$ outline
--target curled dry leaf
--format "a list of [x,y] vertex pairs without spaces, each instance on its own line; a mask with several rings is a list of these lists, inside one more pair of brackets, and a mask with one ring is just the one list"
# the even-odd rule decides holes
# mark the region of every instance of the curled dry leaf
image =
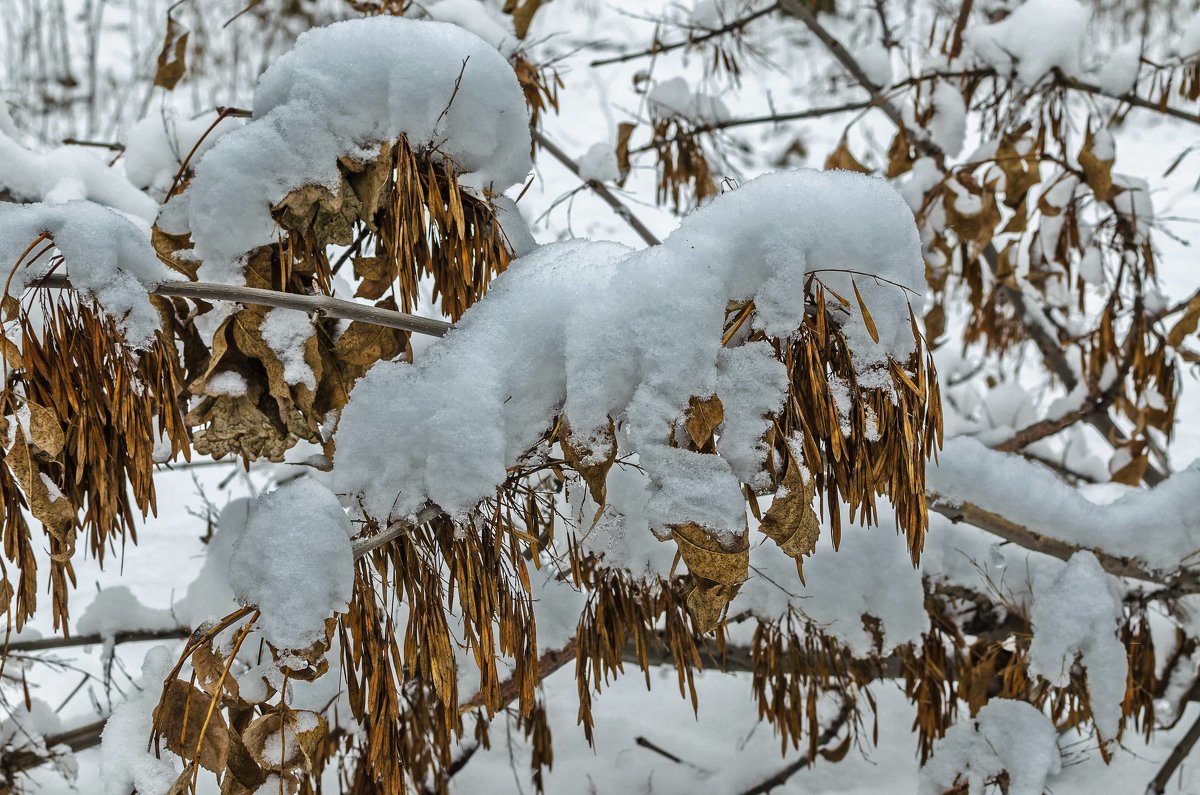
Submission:
[[1092,189],[1098,201],[1108,201],[1114,196],[1112,170],[1114,159],[1103,159],[1097,156],[1095,149],[1095,134],[1089,129],[1085,137],[1085,141],[1078,157],[1078,161],[1088,184]]
[[689,402],[689,408],[684,421],[684,426],[693,444],[697,450],[704,452],[712,451],[715,446],[715,440],[714,435],[718,426],[724,421],[724,407],[719,397],[715,394],[706,398],[690,397]]
[[827,158],[824,165],[825,170],[843,170],[869,174],[873,171],[860,162],[850,151],[847,139],[843,136],[837,147]]
[[589,438],[583,439],[573,434],[568,423],[564,420],[559,424],[557,438],[567,463],[577,471],[586,484],[593,499],[602,511],[605,504],[607,475],[615,460],[617,452],[614,424],[610,418],[608,426],[593,432]]
[[680,554],[693,579],[694,587],[687,597],[687,605],[699,629],[703,632],[711,631],[719,624],[723,611],[747,579],[749,570],[749,549],[747,536],[744,532],[733,547],[725,547],[706,529],[694,523],[671,526],[672,535],[678,546]]
[[255,718],[242,733],[241,739],[250,755],[263,770],[286,773],[297,768],[307,771],[311,770],[327,734],[327,725],[323,717],[314,712],[304,710],[296,711],[286,710],[281,712],[275,712]]
[[814,551],[820,533],[819,519],[811,503],[817,491],[815,478],[806,479],[800,466],[791,460],[781,485],[760,524],[760,530],[775,542],[785,554],[797,559]]

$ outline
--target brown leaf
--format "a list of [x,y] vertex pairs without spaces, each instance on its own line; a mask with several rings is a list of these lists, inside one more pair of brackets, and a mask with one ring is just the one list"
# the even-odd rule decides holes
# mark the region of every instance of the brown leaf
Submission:
[[824,167],[827,171],[835,169],[869,174],[873,171],[861,163],[850,151],[846,137],[843,136],[837,147],[827,158]]
[[631,168],[629,148],[631,135],[636,128],[635,123],[623,122],[618,125],[616,149],[616,154],[619,170],[619,177],[617,184],[623,186]]
[[816,491],[816,481],[813,477],[806,482],[801,469],[794,461],[790,461],[781,485],[760,524],[759,530],[776,542],[784,553],[795,559],[812,552],[815,548],[820,532],[820,523],[812,504]]
[[1180,318],[1171,329],[1167,336],[1167,343],[1176,349],[1180,346],[1186,336],[1195,332],[1200,324],[1200,294],[1190,300]]
[[51,490],[53,482],[38,469],[23,431],[18,424],[13,445],[5,456],[9,467],[27,498],[30,511],[35,519],[43,523],[49,533],[68,547],[64,552],[68,557],[73,550],[74,539],[72,529],[76,519],[76,508],[56,486]]
[[616,458],[617,450],[614,425],[611,419],[608,426],[595,431],[588,437],[582,437],[574,434],[566,420],[560,423],[556,437],[563,451],[564,457],[569,465],[576,470],[587,485],[590,494],[600,510],[605,506],[607,476]]
[[353,260],[353,269],[355,277],[361,280],[355,296],[373,300],[379,299],[393,283],[394,276],[388,260],[379,256],[358,257]]
[[175,87],[185,74],[186,68],[186,47],[190,33],[186,30],[173,18],[168,15],[168,24],[162,47],[157,62],[157,68],[153,84],[169,91]]
[[57,416],[53,410],[28,401],[26,405],[30,413],[29,425],[30,431],[30,442],[51,458],[57,458],[65,443],[65,439],[62,427]]
[[888,162],[885,174],[888,179],[893,179],[910,171],[915,161],[913,157],[904,132],[900,130],[894,137],[888,151]]
[[516,0],[509,0],[505,5],[505,12],[512,15],[514,28],[517,38],[524,40],[534,16],[542,4],[543,0],[525,0],[521,3]]
[[1087,183],[1092,189],[1098,201],[1107,201],[1113,197],[1113,189],[1112,168],[1114,163],[1114,159],[1100,159],[1095,153],[1095,137],[1090,128],[1086,134],[1084,144],[1078,156],[1078,162],[1085,175]]
[[715,394],[709,397],[701,399],[693,396],[689,400],[689,409],[686,415],[684,426],[697,450],[704,450],[709,447],[717,427],[724,421],[724,410],[720,398]]
[[[229,742],[227,725],[219,709],[213,709],[211,717],[207,717],[212,703],[211,696],[180,679],[175,679],[168,685],[165,695],[155,711],[155,724],[166,747],[186,760],[194,760],[197,746],[200,746],[199,765],[217,774],[226,770]],[[202,745],[200,740],[206,717],[208,721]]]
[[879,344],[879,334],[873,319],[857,287],[856,283],[852,279],[852,285],[866,329],[874,342]]
[[252,721],[242,733],[242,739],[249,754],[264,771],[285,772],[297,768],[307,771],[313,771],[313,763],[327,734],[327,723],[319,714],[305,710],[297,711],[277,712],[261,716]]

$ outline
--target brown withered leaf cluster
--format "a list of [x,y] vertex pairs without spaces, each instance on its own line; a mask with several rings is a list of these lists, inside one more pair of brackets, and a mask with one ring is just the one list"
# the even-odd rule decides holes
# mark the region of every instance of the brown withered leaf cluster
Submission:
[[4,314],[18,325],[19,345],[6,338],[3,348],[4,380],[0,394],[0,430],[14,435],[0,465],[0,507],[3,511],[4,557],[18,569],[15,585],[6,570],[0,584],[0,595],[14,625],[19,629],[37,607],[37,566],[33,553],[34,540],[24,510],[42,525],[50,552],[49,584],[55,627],[66,627],[69,588],[75,584],[71,561],[82,533],[89,553],[102,562],[110,546],[136,539],[134,520],[156,510],[153,465],[189,451],[189,434],[181,413],[181,374],[172,343],[160,334],[147,350],[134,352],[125,346],[119,330],[94,306],[66,290],[59,292],[44,291],[26,300],[41,303],[36,314],[10,297],[4,303]]

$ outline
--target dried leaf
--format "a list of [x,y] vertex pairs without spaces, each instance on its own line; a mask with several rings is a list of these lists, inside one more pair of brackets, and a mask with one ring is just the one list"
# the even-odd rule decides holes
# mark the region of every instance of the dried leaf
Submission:
[[837,169],[868,174],[872,173],[871,169],[862,164],[850,151],[846,137],[843,136],[837,147],[827,158],[823,168],[827,170]]
[[1114,159],[1100,159],[1095,152],[1095,137],[1090,128],[1086,134],[1084,144],[1078,156],[1078,162],[1085,175],[1087,183],[1092,189],[1098,201],[1107,201],[1113,197],[1113,187],[1112,168],[1114,163]]
[[706,450],[713,441],[713,437],[717,428],[724,420],[724,409],[720,398],[715,394],[709,397],[701,399],[693,396],[689,400],[689,409],[686,415],[684,426],[697,450]]
[[[200,746],[199,765],[215,773],[222,773],[226,768],[229,744],[228,727],[219,709],[213,709],[210,718],[208,714],[212,700],[211,696],[180,679],[174,679],[168,686],[162,700],[155,711],[155,724],[166,747],[186,760],[194,760],[197,746]],[[207,717],[208,722],[201,745],[201,732]]]
[[1200,295],[1195,295],[1188,303],[1180,318],[1171,329],[1167,336],[1167,343],[1173,347],[1178,348],[1187,336],[1195,332],[1200,324]]
[[631,135],[636,128],[635,123],[623,122],[618,125],[616,149],[616,154],[619,170],[619,177],[617,184],[623,186],[631,168],[629,148]]
[[880,338],[875,323],[855,282],[852,279],[852,285],[864,323],[869,334],[873,341],[878,344]]
[[154,80],[154,86],[162,87],[169,91],[175,87],[185,74],[186,68],[186,48],[190,32],[186,30],[173,18],[168,15],[168,24],[162,47],[157,62],[157,68]]
[[29,425],[31,443],[52,458],[56,458],[65,444],[65,437],[57,415],[50,409],[27,400],[26,405],[30,412]]
[[589,437],[583,437],[573,434],[569,425],[565,420],[560,423],[556,439],[563,451],[564,457],[569,465],[577,471],[586,484],[593,499],[601,509],[605,506],[607,476],[616,458],[617,450],[614,424],[610,419],[608,427],[595,430]]
[[694,586],[687,599],[689,609],[699,629],[704,632],[710,631],[716,627],[725,608],[748,578],[749,564],[749,548],[744,532],[733,547],[724,546],[710,531],[694,523],[671,526],[672,535],[678,546],[680,554],[693,579]]
[[812,504],[816,491],[816,479],[811,477],[806,483],[803,471],[794,461],[790,461],[784,479],[759,527],[762,532],[777,543],[783,552],[793,558],[797,559],[814,551],[820,532],[820,523]]

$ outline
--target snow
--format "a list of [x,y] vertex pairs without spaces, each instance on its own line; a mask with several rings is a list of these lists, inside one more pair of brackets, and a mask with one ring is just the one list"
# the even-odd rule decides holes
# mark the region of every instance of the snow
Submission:
[[652,111],[659,116],[678,116],[695,123],[708,123],[719,122],[729,117],[729,111],[725,105],[718,97],[691,89],[686,79],[682,77],[676,77],[656,84],[649,93],[647,99]]
[[138,631],[169,630],[178,626],[178,622],[168,610],[152,608],[143,604],[127,586],[113,586],[100,591],[76,623],[76,632],[83,635],[98,634],[107,639],[121,632]]
[[1181,59],[1188,60],[1200,55],[1200,16],[1193,15],[1174,44],[1172,49]]
[[[125,217],[101,205],[86,201],[74,201],[66,204],[13,204],[0,202],[0,258],[10,270],[27,248],[43,232],[49,233],[62,256],[72,285],[86,297],[94,299],[122,332],[127,343],[134,348],[146,348],[160,327],[160,316],[148,299],[148,292],[162,282],[179,278],[160,263],[146,234]],[[11,295],[18,296],[32,283],[47,273],[52,259],[44,255],[32,269],[21,268],[14,271],[8,288]]]
[[512,56],[520,44],[512,27],[511,18],[476,0],[440,0],[434,4],[422,5],[428,17],[433,20],[457,25],[471,32],[491,45],[507,58]]
[[234,371],[225,371],[216,373],[208,377],[204,383],[205,394],[216,396],[223,395],[238,396],[243,395],[247,392],[248,386],[246,379],[242,374]]
[[1141,46],[1139,42],[1135,41],[1121,45],[1113,50],[1096,76],[1097,83],[1104,92],[1115,96],[1120,96],[1133,90],[1136,84],[1140,66]]
[[[755,575],[743,585],[731,608],[731,614],[746,610],[763,619],[781,619],[793,609],[848,646],[857,657],[868,656],[876,650],[875,640],[862,621],[867,616],[878,619],[883,641],[880,653],[887,655],[898,646],[917,642],[929,627],[920,572],[912,567],[904,536],[897,534],[893,517],[881,512],[879,526],[871,528],[843,524],[840,548],[834,550],[831,531],[824,525],[816,553],[804,563],[805,584],[796,577],[796,563],[771,542],[751,545],[750,566]],[[730,627],[736,640],[739,632],[750,632],[752,627]]]
[[1116,739],[1125,694],[1128,669],[1126,651],[1116,633],[1122,614],[1122,603],[1114,579],[1104,571],[1092,552],[1075,553],[1053,582],[1043,587],[1034,586],[1031,614],[1033,637],[1029,650],[1028,665],[1031,674],[1040,675],[1056,686],[1067,686],[1076,657],[1086,670],[1088,691],[1093,720],[1103,740]]
[[267,312],[263,319],[260,329],[264,341],[279,358],[283,365],[283,377],[287,383],[303,385],[312,390],[316,390],[316,378],[310,366],[304,359],[305,344],[315,333],[314,326],[306,314],[281,308],[276,308]]
[[933,94],[933,116],[929,126],[929,131],[933,141],[948,155],[952,157],[959,155],[962,151],[966,133],[966,121],[967,109],[962,95],[958,89],[949,82],[937,82]]
[[615,181],[619,176],[619,170],[615,150],[610,143],[601,142],[592,145],[582,157],[578,159],[579,178],[585,181],[608,182]]
[[180,118],[167,107],[162,113],[147,116],[131,126],[124,138],[126,148],[121,161],[126,177],[137,187],[148,191],[158,200],[164,199],[185,159],[195,150],[191,162],[192,166],[226,133],[242,125],[242,120],[232,117],[221,119],[216,111],[211,111],[190,119]]
[[216,531],[208,543],[202,566],[193,581],[188,584],[184,597],[174,604],[173,611],[178,617],[182,625],[196,628],[209,621],[218,619],[234,611],[237,606],[236,597],[229,580],[230,566],[235,546],[245,529],[247,523],[251,501],[245,497],[230,501],[219,514]]
[[[1200,461],[1172,475],[1168,480],[1151,490],[1133,490],[1110,504],[1098,505],[1088,500],[1080,491],[1062,481],[1047,477],[1042,467],[1019,456],[995,452],[972,438],[958,437],[947,441],[939,457],[939,466],[927,468],[927,488],[950,503],[970,502],[1038,532],[1085,549],[1097,548],[1117,556],[1138,559],[1160,571],[1173,571],[1200,547],[1200,518],[1189,508],[1194,493],[1200,486]],[[1037,490],[1029,489],[1029,483],[1039,483]]]
[[311,478],[300,478],[260,497],[251,505],[245,530],[233,545],[228,581],[240,604],[255,606],[262,612],[256,625],[264,638],[278,649],[303,649],[325,638],[325,620],[346,609],[351,595],[353,579],[353,556],[350,541],[352,526],[334,494]]
[[1061,762],[1055,727],[1047,717],[1027,703],[1005,699],[994,699],[984,706],[974,718],[962,720],[947,731],[946,736],[935,745],[933,756],[920,774],[920,795],[938,795],[952,788],[957,780],[966,782],[970,795],[982,795],[986,784],[1007,771],[1009,779],[1006,792],[1010,795],[1042,795],[1050,777],[1060,772]]
[[152,734],[153,714],[161,694],[161,687],[173,667],[174,659],[169,649],[160,645],[148,650],[142,665],[141,690],[135,690],[129,699],[115,707],[103,730],[100,751],[100,782],[106,795],[127,795],[132,791],[145,795],[166,795],[179,773],[179,758],[164,747],[159,758],[146,747]]
[[20,144],[5,101],[0,100],[0,192],[7,192],[14,198],[22,201],[60,204],[72,201],[89,200],[108,206],[148,223],[154,219],[157,209],[155,200],[137,189],[126,179],[97,158],[89,149],[77,146],[62,146],[41,154]]
[[[635,253],[613,244],[579,242],[549,245],[513,262],[448,336],[434,343],[414,365],[379,363],[355,386],[335,436],[338,452],[333,488],[378,520],[414,515],[429,501],[461,518],[506,478],[506,468],[539,439],[560,407],[578,434],[608,427],[609,417],[624,418],[618,441],[621,453],[636,453],[651,482],[644,514],[651,528],[693,521],[727,540],[745,525],[741,485],[728,460],[667,446],[670,424],[680,418],[691,397],[706,397],[718,390],[721,369],[742,366],[758,371],[762,405],[775,405],[781,396],[779,372],[761,364],[762,352],[723,358],[720,333],[728,300],[755,300],[759,323],[770,336],[786,337],[803,322],[803,282],[810,272],[843,294],[853,294],[846,267],[879,275],[855,278],[879,330],[880,344],[873,343],[857,311],[852,311],[843,327],[861,372],[884,366],[889,356],[905,359],[914,349],[906,294],[896,284],[919,286],[923,273],[913,215],[896,192],[879,180],[843,172],[795,171],[763,176],[719,197],[687,218],[661,245]],[[725,428],[720,444],[746,476],[760,454],[761,423],[742,415]]]
[[859,49],[854,55],[855,59],[872,84],[877,87],[886,87],[892,83],[893,73],[889,50],[876,40]]
[[967,49],[981,61],[1003,75],[1012,74],[1022,84],[1033,85],[1055,67],[1074,77],[1079,73],[1081,48],[1091,13],[1077,0],[1027,0],[1005,18],[992,24],[968,27],[962,36]]
[[168,219],[186,218],[206,280],[241,283],[241,255],[274,240],[277,230],[269,210],[291,191],[306,185],[338,188],[338,157],[372,158],[380,143],[404,136],[415,149],[429,148],[456,165],[473,184],[498,194],[523,179],[531,167],[527,109],[513,69],[494,47],[458,25],[385,16],[378,16],[337,23],[301,34],[294,48],[269,67],[259,81],[253,103],[254,117],[243,127],[223,136],[200,161],[189,190],[169,203]]
[[30,698],[28,706],[24,703],[19,703],[8,712],[8,716],[0,724],[0,748],[10,749],[24,749],[42,753],[46,751],[44,740],[46,736],[61,733],[63,725],[61,720],[50,705],[38,698]]

